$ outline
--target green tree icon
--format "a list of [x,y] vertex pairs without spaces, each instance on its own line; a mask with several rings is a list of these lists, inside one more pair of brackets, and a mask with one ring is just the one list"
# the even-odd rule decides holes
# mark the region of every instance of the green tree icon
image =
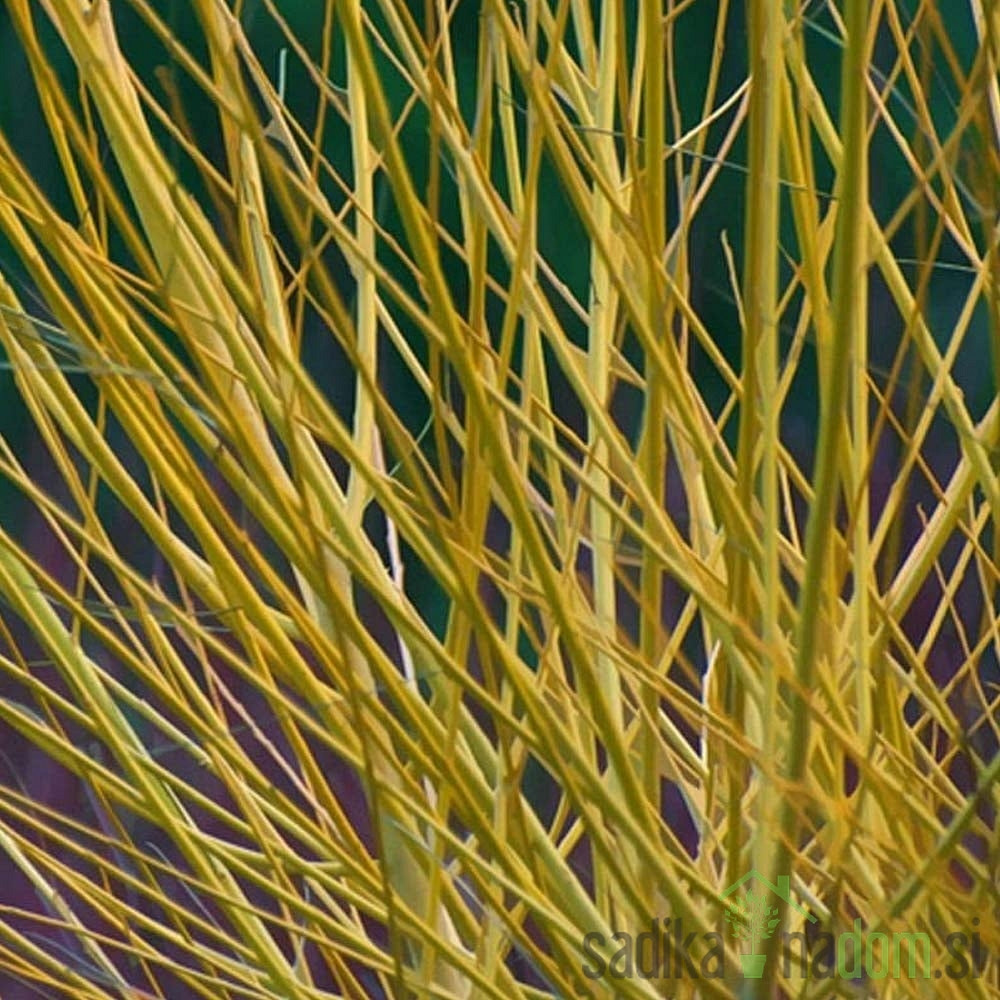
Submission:
[[756,893],[748,890],[742,902],[737,900],[730,904],[725,915],[732,928],[733,937],[739,942],[749,942],[749,950],[740,956],[745,978],[760,978],[763,972],[766,956],[758,951],[760,943],[770,937],[780,920],[777,907],[768,905],[764,892]]

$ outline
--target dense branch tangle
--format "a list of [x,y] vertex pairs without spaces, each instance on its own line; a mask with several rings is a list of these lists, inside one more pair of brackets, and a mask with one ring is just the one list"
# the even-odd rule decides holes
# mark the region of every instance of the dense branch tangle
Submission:
[[[997,660],[997,372],[977,357],[998,337],[996,4],[945,12],[928,3],[771,4],[685,3],[339,4],[304,6],[195,0],[169,21],[156,5],[7,0],[7,24],[31,74],[50,171],[29,167],[23,123],[0,133],[0,324],[9,392],[28,434],[3,429],[0,470],[13,502],[0,534],[0,720],[10,764],[0,792],[0,842],[13,878],[0,915],[0,970],[53,996],[662,996],[661,983],[584,977],[582,936],[643,929],[670,914],[698,933],[721,928],[720,891],[751,866],[791,876],[795,894],[830,926],[927,930],[937,945],[992,899]],[[74,791],[76,807],[46,802],[23,767],[29,751]],[[940,980],[940,995],[968,996],[987,985]],[[697,996],[732,996],[732,983],[703,979]]]

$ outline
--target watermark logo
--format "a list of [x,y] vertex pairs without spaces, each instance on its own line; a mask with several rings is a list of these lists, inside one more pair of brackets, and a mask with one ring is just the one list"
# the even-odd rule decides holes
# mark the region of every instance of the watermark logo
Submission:
[[[580,945],[584,959],[581,970],[587,979],[700,979],[759,980],[765,974],[770,939],[780,936],[780,943],[772,951],[779,966],[771,971],[782,979],[803,978],[877,982],[886,978],[977,979],[1000,972],[999,957],[990,954],[979,934],[980,919],[973,916],[971,933],[962,931],[941,935],[942,952],[933,960],[930,935],[919,930],[886,932],[876,927],[863,927],[861,919],[855,919],[851,930],[835,933],[819,924],[817,917],[797,903],[791,893],[789,876],[778,876],[774,884],[753,868],[721,893],[720,929],[728,932],[690,932],[681,916],[654,918],[636,934],[616,929],[610,934],[594,931],[585,934]],[[726,935],[738,946],[740,968],[727,968]],[[799,930],[782,929],[784,917]]]
[[811,923],[817,919],[795,903],[790,894],[790,880],[788,876],[779,876],[776,886],[753,868],[722,892],[722,898],[731,900],[726,906],[725,917],[734,938],[744,946],[740,958],[744,977],[758,979],[763,975],[766,958],[763,943],[772,936],[781,921],[779,905],[792,907]]

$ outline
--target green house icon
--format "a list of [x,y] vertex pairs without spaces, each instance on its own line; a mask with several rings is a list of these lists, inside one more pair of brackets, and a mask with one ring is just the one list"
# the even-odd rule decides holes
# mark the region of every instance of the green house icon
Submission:
[[[816,918],[807,910],[797,904],[791,896],[789,875],[777,876],[777,884],[771,882],[755,869],[751,869],[721,893],[721,900],[730,900],[727,906],[726,918],[730,922],[735,938],[748,945],[748,951],[740,955],[744,978],[758,979],[762,976],[767,955],[762,950],[762,942],[771,936],[780,921],[777,906],[771,905],[769,899],[775,897],[793,909],[810,922],[816,922]],[[742,899],[736,895],[743,889]]]

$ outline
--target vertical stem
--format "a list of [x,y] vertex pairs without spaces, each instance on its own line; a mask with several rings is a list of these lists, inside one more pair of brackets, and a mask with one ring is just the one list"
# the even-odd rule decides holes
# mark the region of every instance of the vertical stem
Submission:
[[[607,472],[608,448],[597,424],[591,418],[589,429],[591,461],[591,484],[595,500],[590,507],[590,530],[593,548],[594,607],[599,629],[614,637],[617,618],[615,588],[613,525],[611,513],[606,503],[610,500],[610,480]],[[617,312],[617,295],[611,280],[609,262],[595,249],[592,255],[587,368],[588,378],[602,408],[610,404],[610,365],[612,340]],[[617,59],[618,3],[613,0],[603,5],[601,15],[595,122],[602,133],[595,141],[598,163],[613,188],[618,186],[618,166],[613,136],[615,117],[615,94]],[[597,652],[597,678],[611,712],[612,724],[621,731],[624,724],[620,683],[615,662],[607,653]],[[612,207],[607,196],[595,185],[594,196],[594,216],[603,230],[611,231]],[[610,884],[600,866],[594,873],[599,908],[609,918],[613,911]],[[615,784],[616,778],[611,768],[610,781]],[[606,502],[595,502],[599,496]]]
[[[757,356],[750,368],[757,380],[745,382],[744,405],[752,418],[741,424],[741,456],[747,482],[754,479],[758,407],[763,458],[758,483],[763,508],[761,577],[763,584],[760,626],[765,653],[762,665],[764,700],[758,722],[747,736],[760,742],[762,760],[766,763],[760,774],[759,814],[752,865],[760,871],[770,871],[781,791],[775,785],[771,769],[779,751],[777,643],[781,585],[778,543],[780,528],[780,503],[778,480],[780,401],[778,370],[778,262],[781,195],[779,180],[784,19],[780,6],[771,0],[757,0],[750,9],[750,35],[752,76],[746,258],[746,300],[747,350]],[[742,436],[746,425],[753,437]]]
[[[786,794],[782,803],[776,848],[768,876],[774,882],[778,874],[788,874],[798,836],[797,810],[802,801],[791,793],[802,781],[808,767],[811,725],[808,698],[813,688],[821,606],[838,585],[828,564],[840,482],[839,462],[840,438],[852,350],[863,335],[865,286],[864,277],[867,216],[866,100],[869,0],[846,0],[846,34],[841,83],[841,133],[844,149],[838,181],[839,197],[831,309],[834,320],[830,362],[820,401],[820,420],[813,503],[808,520],[805,544],[806,568],[797,610],[795,635],[796,675],[791,697],[791,728],[787,756]],[[761,995],[770,995],[776,969],[776,956],[781,936],[770,938]]]
[[[641,9],[646,47],[643,102],[645,143],[644,148],[646,219],[648,246],[647,305],[651,330],[662,326],[664,338],[674,335],[668,327],[662,284],[658,272],[666,240],[666,205],[664,161],[665,127],[664,33],[661,3],[657,0],[645,0]],[[643,462],[643,475],[652,494],[658,498],[663,496],[666,459],[663,415],[666,409],[663,382],[655,366],[651,366],[647,375],[647,400]],[[640,577],[641,601],[643,609],[640,643],[642,656],[647,663],[658,662],[661,631],[662,565],[648,552],[644,552]],[[655,733],[652,727],[659,713],[659,697],[655,689],[648,685],[642,692],[642,704],[650,724],[644,727],[640,746],[641,776],[646,797],[659,810],[659,782]]]

